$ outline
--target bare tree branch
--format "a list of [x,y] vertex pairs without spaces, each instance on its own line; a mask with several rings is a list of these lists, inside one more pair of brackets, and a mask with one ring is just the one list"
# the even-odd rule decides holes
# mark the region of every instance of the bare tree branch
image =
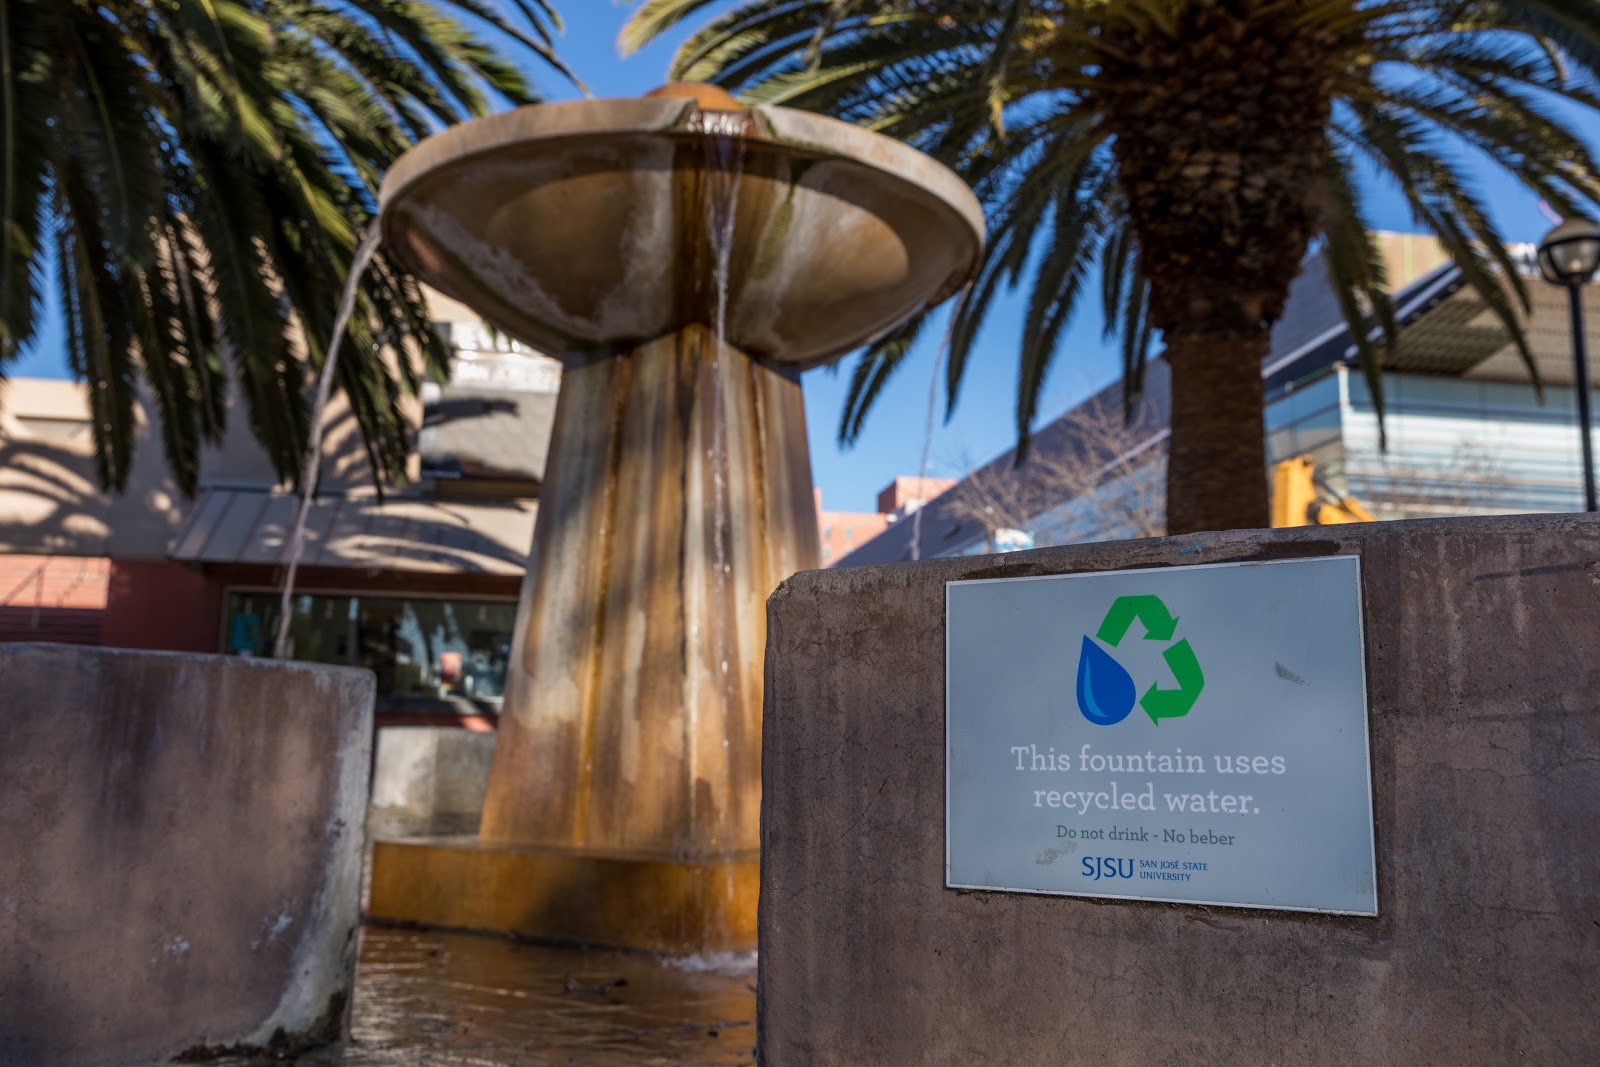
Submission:
[[1148,402],[1140,401],[1125,420],[1120,407],[1098,398],[1078,407],[1040,439],[1020,467],[1003,458],[971,472],[948,494],[946,508],[953,517],[983,526],[989,551],[1063,543],[1158,536],[1165,532],[1165,438]]
[[1515,507],[1494,508],[1492,502],[1515,483],[1493,447],[1463,436],[1455,441],[1448,456],[1421,461],[1414,457],[1408,460],[1392,452],[1382,455],[1379,467],[1345,472],[1347,481],[1354,475],[1365,482],[1374,499],[1362,502],[1381,518],[1422,518],[1487,513],[1494,510],[1515,511]]

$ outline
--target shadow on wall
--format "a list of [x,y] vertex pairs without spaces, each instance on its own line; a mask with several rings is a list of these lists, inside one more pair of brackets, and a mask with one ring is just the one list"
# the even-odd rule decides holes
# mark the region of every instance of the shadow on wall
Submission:
[[[96,471],[92,433],[80,387],[71,383],[14,380],[0,396],[0,553],[35,553],[45,555],[114,555],[119,558],[163,559],[184,518],[195,510],[195,503],[185,499],[169,475],[153,409],[147,401],[141,404],[127,487],[121,494],[102,490]],[[201,485],[272,489],[280,482],[250,429],[246,411],[234,401],[223,441],[204,450]],[[355,418],[342,398],[337,398],[324,419],[322,488],[372,486],[372,471]]]
[[120,496],[101,490],[89,448],[68,446],[41,439],[0,438],[0,552],[51,555],[101,556],[111,554],[114,530],[117,554],[160,557],[180,519],[179,497],[159,466],[153,479],[143,467],[152,457],[136,458],[129,490]]
[[[96,471],[93,438],[81,386],[74,383],[15,379],[0,396],[0,553],[89,556],[114,555],[120,559],[166,560],[175,535],[206,495],[204,487],[195,502],[184,498],[169,474],[153,408],[143,396],[127,487],[121,494],[102,491]],[[262,495],[282,485],[250,429],[247,414],[233,397],[223,440],[203,451],[201,486],[256,490]],[[371,490],[374,474],[355,417],[342,397],[336,397],[324,418],[321,490]],[[420,401],[408,397],[401,414],[413,428],[421,423]],[[419,475],[414,456],[407,475]]]

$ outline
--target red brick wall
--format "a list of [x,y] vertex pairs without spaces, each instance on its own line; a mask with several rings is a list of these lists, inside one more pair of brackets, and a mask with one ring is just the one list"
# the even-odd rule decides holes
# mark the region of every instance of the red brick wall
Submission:
[[0,642],[48,642],[93,645],[100,643],[111,561],[97,557],[0,555]]
[[888,523],[888,516],[880,513],[864,513],[829,511],[819,511],[819,536],[823,566],[829,566],[883,531]]
[[101,643],[110,647],[208,653],[219,653],[222,604],[222,585],[182,565],[162,560],[113,560]]
[[887,513],[897,511],[911,501],[930,502],[955,484],[955,480],[946,478],[923,478],[911,476],[899,476],[880,493],[878,499],[879,511]]

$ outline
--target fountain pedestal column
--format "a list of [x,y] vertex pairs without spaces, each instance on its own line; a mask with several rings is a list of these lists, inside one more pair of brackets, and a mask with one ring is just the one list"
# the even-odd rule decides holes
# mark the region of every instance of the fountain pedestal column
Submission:
[[759,844],[761,672],[766,596],[786,575],[818,566],[818,536],[798,375],[722,348],[707,328],[697,325],[628,353],[570,359],[563,381],[528,577],[528,607],[516,648],[481,832],[484,841],[691,859],[757,849]]

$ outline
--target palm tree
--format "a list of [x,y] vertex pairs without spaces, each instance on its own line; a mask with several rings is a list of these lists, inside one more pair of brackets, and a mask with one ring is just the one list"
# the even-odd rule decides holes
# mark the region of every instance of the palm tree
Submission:
[[[1126,374],[1136,387],[1154,334],[1159,334],[1172,375],[1173,410],[1168,473],[1168,528],[1174,532],[1266,525],[1267,511],[1260,364],[1301,260],[1314,241],[1321,244],[1368,377],[1377,385],[1380,345],[1395,329],[1382,264],[1363,222],[1362,181],[1371,171],[1389,176],[1529,358],[1515,306],[1528,299],[1484,205],[1465,174],[1464,158],[1484,153],[1564,214],[1600,202],[1600,176],[1569,115],[1600,110],[1600,0],[745,0],[692,35],[673,59],[675,78],[717,81],[752,102],[820,110],[905,139],[962,172],[986,206],[991,238],[977,280],[953,310],[947,376],[953,404],[979,329],[999,288],[1027,281],[1016,420],[1023,445],[1063,329],[1097,269],[1109,333],[1120,331]],[[840,432],[849,438],[923,324],[919,320],[875,343],[857,364]],[[624,47],[636,47],[707,6],[710,0],[645,0],[623,32]]]
[[[293,480],[308,437],[307,366],[319,367],[359,230],[374,213],[377,183],[394,157],[439,126],[485,111],[493,100],[529,101],[529,82],[489,38],[511,41],[564,71],[550,48],[557,15],[543,0],[513,0],[522,17],[507,19],[487,0],[0,0],[0,368],[35,336],[51,291],[62,308],[70,367],[87,384],[101,482],[120,490],[128,474],[141,387],[152,396],[170,466],[181,489],[194,492],[202,443],[221,439],[232,380],[257,436],[282,479]],[[374,473],[401,479],[409,443],[396,404],[402,390],[415,390],[423,374],[443,372],[447,355],[430,328],[418,285],[380,256],[362,284],[359,308],[336,375],[363,433]]]

